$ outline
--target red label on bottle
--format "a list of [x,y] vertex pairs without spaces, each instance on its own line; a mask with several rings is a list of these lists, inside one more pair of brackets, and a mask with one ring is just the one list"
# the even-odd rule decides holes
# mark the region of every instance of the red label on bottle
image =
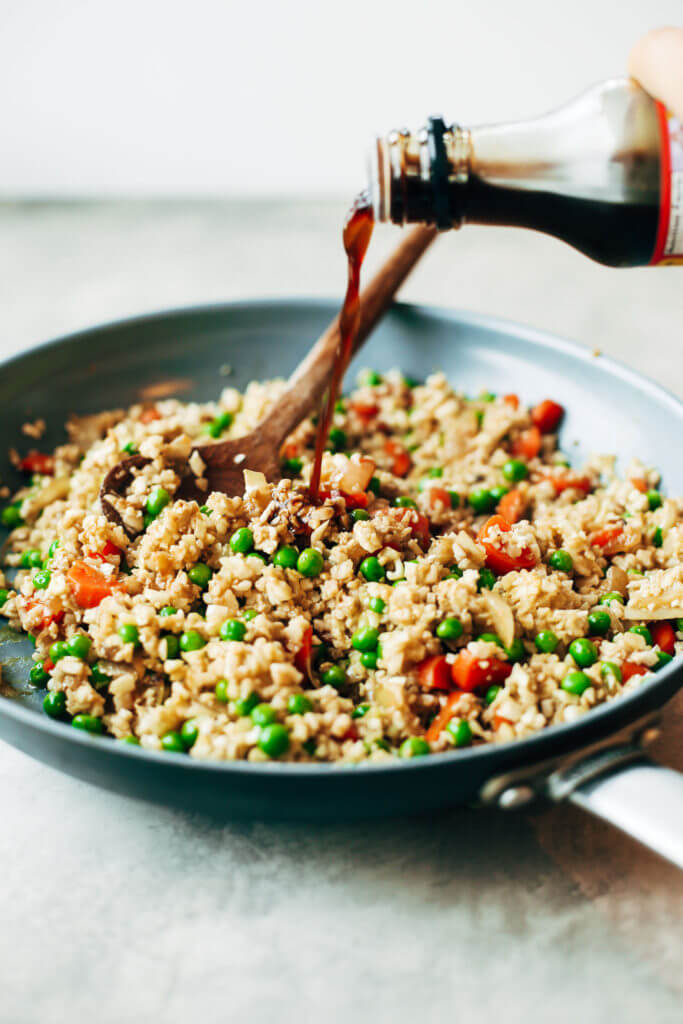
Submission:
[[661,142],[660,169],[660,209],[657,236],[651,265],[679,264],[683,265],[683,123],[662,105],[658,101],[657,110],[660,126]]

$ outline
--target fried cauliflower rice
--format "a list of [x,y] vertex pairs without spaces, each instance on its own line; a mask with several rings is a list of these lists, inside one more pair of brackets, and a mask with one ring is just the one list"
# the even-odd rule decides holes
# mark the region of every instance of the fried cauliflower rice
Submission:
[[[549,400],[527,410],[515,395],[464,397],[439,373],[417,386],[394,370],[383,377],[367,371],[355,393],[338,403],[323,469],[323,502],[311,503],[307,488],[315,439],[315,420],[306,420],[284,445],[282,480],[273,484],[246,469],[244,498],[206,492],[205,504],[173,499],[180,480],[173,466],[188,460],[201,488],[203,464],[191,444],[241,436],[256,425],[284,388],[282,382],[251,383],[243,394],[227,388],[216,403],[186,404],[171,400],[69,421],[67,442],[50,455],[34,452],[16,461],[31,479],[1,514],[11,532],[5,547],[4,568],[18,570],[11,583],[0,574],[0,613],[36,640],[32,683],[45,688],[44,710],[67,724],[153,749],[218,760],[377,761],[517,738],[575,718],[631,689],[683,650],[683,501],[660,495],[657,472],[634,461],[620,480],[611,457],[594,457],[579,472],[558,449],[556,432],[564,410]],[[149,458],[117,505],[122,525],[105,517],[98,498],[103,477],[119,460],[136,451]]]

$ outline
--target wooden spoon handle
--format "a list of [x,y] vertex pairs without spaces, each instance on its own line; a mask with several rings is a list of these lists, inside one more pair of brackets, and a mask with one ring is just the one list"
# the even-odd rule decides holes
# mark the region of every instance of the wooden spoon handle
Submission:
[[[266,432],[277,449],[301,421],[319,405],[330,379],[341,338],[339,316],[337,316],[290,377],[287,389],[260,427],[259,432]],[[437,229],[431,226],[418,226],[407,234],[360,295],[360,322],[353,348],[353,355],[357,352],[391,304],[396,293],[418,260],[437,235]]]

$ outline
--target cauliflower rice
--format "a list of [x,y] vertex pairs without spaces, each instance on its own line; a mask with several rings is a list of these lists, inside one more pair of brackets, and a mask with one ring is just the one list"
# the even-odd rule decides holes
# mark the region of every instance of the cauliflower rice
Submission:
[[[284,388],[282,382],[251,383],[243,394],[227,388],[216,403],[186,404],[171,400],[69,421],[69,441],[49,456],[33,452],[20,461],[32,480],[2,512],[2,521],[12,530],[5,548],[4,567],[18,570],[11,584],[0,573],[0,613],[36,640],[32,682],[47,689],[44,707],[55,719],[152,749],[185,752],[196,758],[305,761],[377,761],[523,737],[555,723],[568,722],[631,689],[683,650],[683,501],[660,495],[657,472],[634,461],[620,480],[611,457],[595,457],[579,471],[557,450],[556,429],[563,410],[548,401],[528,411],[514,395],[469,399],[455,392],[441,373],[416,386],[394,371],[383,376],[367,372],[357,390],[338,404],[323,469],[324,502],[312,505],[307,490],[315,439],[314,420],[306,420],[284,445],[282,481],[272,484],[248,471],[244,498],[208,492],[204,504],[173,499],[179,482],[172,460],[187,459],[201,484],[202,459],[190,455],[191,443],[241,436],[256,425]],[[116,507],[123,525],[107,520],[98,501],[104,475],[131,451],[150,457]]]

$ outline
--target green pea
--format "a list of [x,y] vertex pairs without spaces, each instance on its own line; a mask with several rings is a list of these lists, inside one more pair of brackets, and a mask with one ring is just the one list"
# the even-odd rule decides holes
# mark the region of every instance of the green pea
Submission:
[[428,478],[439,478],[443,477],[443,467],[435,466],[430,469],[427,474]]
[[588,618],[589,633],[598,636],[605,636],[608,632],[611,626],[611,618],[609,613],[598,608],[589,613]]
[[574,695],[579,696],[593,684],[584,671],[570,671],[565,677],[561,684],[562,688],[567,692]]
[[652,540],[653,546],[657,548],[661,548],[663,543],[663,532],[661,527],[656,527],[653,534]]
[[368,556],[360,564],[359,569],[360,573],[370,582],[377,582],[384,579],[385,575],[385,571],[376,556]]
[[83,730],[92,734],[102,734],[104,731],[104,726],[101,718],[93,715],[82,713],[74,716],[71,723],[73,727]]
[[161,486],[154,486],[147,497],[146,506],[146,511],[151,515],[155,517],[159,515],[163,509],[168,505],[171,499],[169,492]]
[[68,655],[69,651],[65,641],[56,641],[49,647],[49,656],[51,661],[56,664],[60,659]]
[[322,555],[317,549],[311,548],[305,548],[298,557],[296,567],[299,572],[304,576],[311,578],[318,576],[322,571],[324,564],[324,560]]
[[352,719],[356,719],[364,717],[370,709],[370,704],[362,704],[357,706],[351,714]]
[[283,460],[282,465],[282,471],[293,476],[297,475],[301,472],[303,465],[302,459],[298,457],[291,457]]
[[516,459],[510,459],[503,465],[502,470],[503,475],[509,482],[519,482],[525,479],[528,474],[528,467],[523,461]]
[[683,633],[683,618],[678,618],[676,621],[676,631],[679,632]]
[[361,665],[365,668],[372,671],[376,670],[379,659],[379,655],[378,651],[367,651],[361,653],[360,658]]
[[450,498],[450,504],[452,509],[457,509],[460,504],[460,496],[456,491],[452,490],[448,490],[449,500]]
[[623,605],[625,603],[624,598],[622,595],[616,592],[608,592],[601,597],[598,602],[599,605],[609,604],[612,601],[617,601]]
[[258,740],[258,745],[262,752],[272,758],[278,758],[288,750],[290,743],[289,733],[286,727],[279,723],[271,723],[262,728]]
[[180,651],[180,642],[179,638],[173,634],[166,634],[162,636],[166,643],[166,660],[174,660],[178,658]]
[[42,569],[35,573],[32,581],[35,589],[40,590],[45,589],[49,586],[51,579],[51,575],[50,571],[46,569]]
[[195,743],[199,734],[198,724],[196,719],[192,718],[186,720],[181,727],[180,732],[181,739],[186,750],[189,750]]
[[472,731],[469,722],[465,720],[459,720],[453,719],[446,725],[446,731],[453,737],[455,747],[462,747],[470,745],[472,741]]
[[382,383],[382,376],[375,371],[369,369],[360,372],[357,378],[357,382],[359,387],[365,386],[376,387]]
[[39,661],[34,664],[31,669],[29,675],[30,680],[34,685],[42,687],[46,685],[50,677],[48,672],[45,670],[43,661]]
[[395,507],[404,508],[417,508],[416,502],[408,496],[398,496],[394,502]]
[[161,745],[163,750],[167,752],[180,753],[185,753],[186,749],[180,732],[172,730],[165,733],[161,738]]
[[495,401],[495,394],[488,391],[482,391],[479,397],[479,401],[490,403]]
[[493,589],[496,581],[496,577],[492,570],[484,568],[479,571],[478,578],[477,590],[480,591],[483,589]]
[[476,640],[483,642],[493,643],[502,648],[503,646],[502,641],[498,635],[494,633],[490,632],[485,632],[480,635]]
[[559,644],[559,639],[554,632],[548,630],[540,632],[535,638],[535,646],[540,653],[553,653],[557,648]]
[[252,608],[248,608],[243,611],[242,618],[247,622],[251,621],[259,614],[257,610]]
[[515,638],[510,646],[506,648],[504,648],[510,662],[514,663],[523,661],[526,656],[526,649],[521,638]]
[[251,713],[259,704],[259,699],[258,694],[252,691],[246,697],[237,699],[234,706],[236,714],[240,717],[248,717]]
[[565,549],[558,549],[551,554],[548,560],[548,564],[553,568],[564,573],[570,573],[573,568],[573,560],[571,555]]
[[374,613],[381,614],[385,611],[386,605],[383,599],[379,597],[372,597],[369,602],[369,607]]
[[648,646],[653,646],[653,639],[650,631],[645,625],[637,625],[630,628],[629,632],[642,636]]
[[347,678],[344,668],[340,665],[336,664],[329,667],[321,674],[321,680],[324,685],[329,685],[335,688],[341,687],[346,684]]
[[51,718],[60,718],[66,714],[66,697],[64,693],[60,691],[50,691],[45,696],[42,704],[44,712]]
[[228,693],[228,681],[224,678],[217,681],[214,691],[215,697],[219,702],[224,704],[228,703],[229,698]]
[[454,617],[449,617],[442,620],[437,627],[436,634],[441,640],[448,641],[454,641],[460,638],[464,632],[464,628],[460,620]]
[[42,565],[42,558],[39,550],[29,549],[23,551],[20,557],[20,568],[40,568]]
[[178,610],[172,606],[164,606],[158,613],[160,617],[169,617],[176,614]]
[[507,493],[509,493],[509,488],[502,486],[498,485],[491,488],[489,493],[495,504],[496,507],[498,504]]
[[449,569],[449,575],[451,578],[458,579],[462,578],[463,574],[463,570],[456,565],[452,565]]
[[146,530],[156,518],[151,512],[145,511],[143,515],[143,525]]
[[284,569],[295,569],[299,553],[295,547],[286,545],[279,548],[275,553],[272,560],[274,565]]
[[198,650],[202,648],[206,645],[206,640],[195,630],[189,630],[181,633],[179,640],[180,649],[184,652],[190,652]]
[[95,663],[91,668],[89,677],[90,683],[97,689],[101,689],[104,685],[108,685],[110,681],[110,677],[103,671],[98,663]]
[[601,678],[605,679],[609,676],[613,677],[617,682],[622,683],[622,675],[621,668],[615,663],[610,661],[606,661],[600,664]]
[[0,513],[0,523],[11,531],[24,523],[20,510],[20,503],[16,503],[2,509]]
[[368,489],[376,496],[380,494],[381,487],[381,483],[378,477],[373,476],[370,481],[368,485]]
[[648,501],[649,510],[654,511],[662,506],[662,498],[659,492],[655,489],[651,489],[646,492],[646,496]]
[[476,488],[469,493],[468,501],[473,510],[477,514],[481,514],[493,511],[497,505],[497,501],[491,490],[486,488]]
[[188,577],[192,583],[198,586],[202,589],[206,588],[213,574],[211,568],[207,565],[203,563],[197,563],[188,570]]
[[313,705],[309,699],[302,693],[296,693],[290,695],[287,702],[287,710],[289,714],[296,715],[301,715],[312,710]]
[[239,642],[243,640],[246,634],[247,628],[245,624],[239,620],[234,619],[227,620],[220,626],[220,638],[227,641]]
[[426,755],[430,753],[430,747],[427,741],[421,737],[413,737],[406,738],[401,745],[399,749],[399,755],[403,758],[408,758]]
[[212,514],[212,510],[208,505],[204,504],[205,505],[200,506],[200,512],[204,515],[209,516]]
[[658,651],[656,657],[657,655],[657,661],[656,670],[663,667],[669,663],[673,660],[673,656],[666,652],[662,651]]
[[260,703],[255,706],[251,712],[251,718],[253,723],[258,726],[265,726],[277,720],[277,712],[269,703]]
[[222,433],[232,425],[233,419],[233,414],[229,412],[224,412],[217,415],[214,419],[204,426],[203,431],[210,436],[216,438],[220,437]]
[[67,649],[69,654],[84,661],[87,660],[91,647],[92,642],[89,637],[81,634],[75,634],[66,641]]
[[569,652],[578,666],[581,668],[589,667],[597,661],[598,655],[597,649],[592,641],[586,638],[580,638],[573,641],[569,646]]
[[364,509],[359,508],[352,510],[351,515],[352,519],[356,522],[361,521],[366,521],[370,519],[369,513]]
[[363,628],[358,630],[352,635],[351,642],[354,649],[364,652],[376,650],[379,638],[379,631],[374,628]]
[[118,635],[124,644],[131,644],[136,647],[139,643],[139,633],[138,628],[133,624],[127,623],[120,626],[117,631]]
[[0,609],[4,606],[8,599],[9,595],[9,591],[5,588],[0,588]]
[[129,745],[140,746],[140,740],[134,734],[130,734],[121,738],[119,742],[125,743]]
[[495,699],[501,689],[501,685],[496,685],[494,684],[487,689],[485,696],[485,703],[488,707]]
[[347,436],[344,430],[333,426],[329,431],[328,437],[328,441],[332,449],[336,451],[340,451],[346,448],[347,444]]
[[132,455],[136,454],[138,450],[137,447],[132,440],[124,445],[122,449],[121,448],[122,453],[126,453],[128,455]]
[[234,532],[230,539],[230,547],[235,554],[246,554],[252,550],[254,545],[253,532],[247,527],[241,527]]

